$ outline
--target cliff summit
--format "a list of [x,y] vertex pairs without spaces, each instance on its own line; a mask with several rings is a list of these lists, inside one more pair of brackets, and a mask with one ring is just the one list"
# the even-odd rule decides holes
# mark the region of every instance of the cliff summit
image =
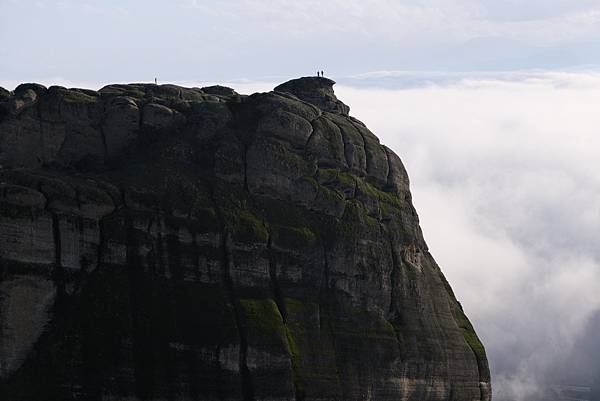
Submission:
[[359,121],[349,115],[349,107],[335,97],[332,79],[308,77],[287,81],[270,92],[245,96],[223,86],[200,88],[145,84],[110,85],[96,91],[24,83],[11,92],[0,88],[0,399],[12,400],[374,400],[490,401],[490,377],[484,348],[426,246],[411,199],[408,176],[400,159]]

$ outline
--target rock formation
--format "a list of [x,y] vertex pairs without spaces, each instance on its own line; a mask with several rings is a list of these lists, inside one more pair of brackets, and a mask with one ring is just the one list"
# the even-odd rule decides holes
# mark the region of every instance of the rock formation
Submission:
[[426,245],[410,197],[408,176],[399,158],[359,121],[348,115],[350,109],[335,97],[330,79],[312,77],[289,81],[270,92],[243,96],[226,87],[191,88],[145,84],[111,85],[95,91],[23,83],[12,92],[0,89],[0,400],[37,400],[444,400],[467,401],[491,399],[490,378],[484,349]]

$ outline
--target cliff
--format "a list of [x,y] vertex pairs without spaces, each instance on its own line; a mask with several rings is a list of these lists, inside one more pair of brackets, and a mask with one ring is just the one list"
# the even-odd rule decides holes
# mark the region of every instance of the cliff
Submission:
[[243,96],[226,87],[189,88],[146,84],[110,85],[98,91],[24,84],[10,92],[0,89],[0,399],[21,400],[442,400],[469,401],[491,399],[490,380],[485,351],[425,243],[411,199],[408,176],[399,158],[359,121],[349,115],[349,108],[335,97],[332,80],[314,77],[294,80],[278,86],[273,92]]

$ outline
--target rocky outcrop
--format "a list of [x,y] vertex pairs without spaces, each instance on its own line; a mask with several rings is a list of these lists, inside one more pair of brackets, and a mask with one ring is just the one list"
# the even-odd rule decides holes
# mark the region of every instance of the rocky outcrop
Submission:
[[294,95],[299,99],[314,105],[325,111],[345,115],[349,115],[349,107],[342,102],[338,100],[334,93],[333,88],[335,82],[327,78],[317,77],[306,77],[292,80],[275,87],[274,91],[279,92],[283,94],[288,93]]
[[111,85],[97,91],[25,84],[10,92],[0,91],[0,398],[14,400],[447,400],[490,400],[490,378],[484,349],[426,246],[411,199],[408,177],[400,159],[359,121],[347,115],[350,109],[334,96],[331,80],[313,77],[294,80],[278,86],[273,92],[241,96],[227,87],[183,88],[171,85]]

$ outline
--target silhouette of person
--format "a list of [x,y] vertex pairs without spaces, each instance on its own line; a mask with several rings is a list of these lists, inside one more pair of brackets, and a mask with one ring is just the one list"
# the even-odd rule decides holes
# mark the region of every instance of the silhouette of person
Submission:
[[317,77],[321,76],[320,75],[320,73],[318,70],[317,72]]
[[157,78],[155,76],[155,86],[157,83]]
[[325,76],[324,75],[323,71],[321,69],[321,77]]

